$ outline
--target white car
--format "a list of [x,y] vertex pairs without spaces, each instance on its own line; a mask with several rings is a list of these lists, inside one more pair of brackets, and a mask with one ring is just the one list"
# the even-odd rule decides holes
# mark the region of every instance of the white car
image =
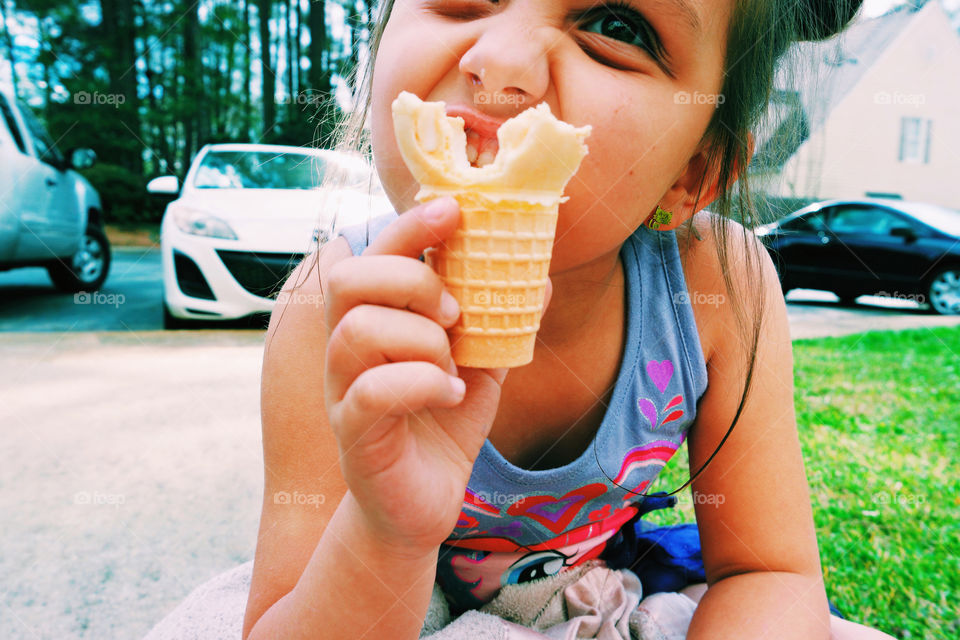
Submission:
[[[327,150],[263,144],[214,144],[203,147],[192,162],[181,189],[176,176],[162,176],[149,181],[147,188],[150,193],[180,194],[166,209],[161,226],[161,242],[165,328],[183,328],[196,321],[233,320],[270,312],[282,283],[316,241],[318,230],[335,212],[337,229],[393,210],[370,167],[361,159]],[[324,201],[319,190],[322,174],[333,163],[348,173],[350,185]],[[320,211],[325,202],[336,211]]]
[[66,292],[97,291],[107,278],[111,256],[109,243],[102,227],[101,200],[96,190],[74,169],[91,167],[97,156],[91,149],[73,149],[64,157],[29,109],[0,89],[0,271],[22,267],[45,266],[56,288]]

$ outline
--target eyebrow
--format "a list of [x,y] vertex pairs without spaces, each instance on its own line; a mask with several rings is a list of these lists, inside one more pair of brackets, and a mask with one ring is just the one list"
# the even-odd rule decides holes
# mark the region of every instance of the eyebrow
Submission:
[[701,35],[702,29],[702,23],[699,15],[687,0],[650,0],[650,4],[652,4],[659,10],[663,10],[677,14],[684,19],[688,27],[697,35]]

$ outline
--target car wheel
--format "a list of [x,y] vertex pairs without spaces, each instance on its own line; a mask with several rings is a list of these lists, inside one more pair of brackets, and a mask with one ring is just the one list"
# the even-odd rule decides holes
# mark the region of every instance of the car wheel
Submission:
[[960,267],[954,266],[939,270],[930,280],[927,288],[930,311],[942,315],[955,315],[960,314]]
[[89,225],[86,230],[79,249],[69,260],[57,259],[47,265],[47,271],[53,283],[59,290],[69,293],[75,293],[83,291],[92,292],[100,289],[108,275],[111,259],[111,252],[109,242],[103,230],[99,226]]

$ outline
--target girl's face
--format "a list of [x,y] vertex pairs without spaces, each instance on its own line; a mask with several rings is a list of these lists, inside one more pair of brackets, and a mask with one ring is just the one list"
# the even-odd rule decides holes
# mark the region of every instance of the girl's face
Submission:
[[555,116],[576,126],[593,125],[586,142],[590,150],[564,192],[571,199],[561,206],[550,273],[558,273],[616,252],[624,241],[660,205],[673,212],[689,190],[696,191],[700,164],[692,161],[721,95],[726,38],[733,0],[624,0],[620,3],[583,0],[396,0],[377,54],[372,91],[371,130],[375,162],[386,192],[399,212],[414,206],[418,185],[404,165],[393,134],[391,102],[404,89],[428,101],[445,101],[503,121],[545,100]]

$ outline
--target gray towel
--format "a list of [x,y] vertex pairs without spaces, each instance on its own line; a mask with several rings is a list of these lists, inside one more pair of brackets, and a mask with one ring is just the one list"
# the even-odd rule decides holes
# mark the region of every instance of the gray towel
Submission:
[[[696,605],[689,597],[678,593],[657,593],[641,601],[642,590],[638,577],[629,570],[609,570],[597,559],[575,568],[533,582],[503,587],[495,598],[478,610],[470,610],[452,621],[447,603],[439,587],[435,584],[420,638],[427,640],[571,640],[575,638],[596,638],[600,640],[683,640]],[[153,628],[143,640],[238,640],[241,636],[245,607],[250,586],[253,562],[251,561],[217,576],[194,589],[184,601]]]

